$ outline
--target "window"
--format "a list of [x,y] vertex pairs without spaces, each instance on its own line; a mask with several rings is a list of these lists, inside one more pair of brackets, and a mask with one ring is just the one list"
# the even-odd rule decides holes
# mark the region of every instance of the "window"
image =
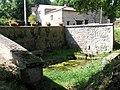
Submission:
[[70,25],[70,21],[67,21],[67,25]]
[[79,25],[83,24],[83,20],[76,20],[76,24]]
[[53,15],[50,16],[51,20],[53,20]]

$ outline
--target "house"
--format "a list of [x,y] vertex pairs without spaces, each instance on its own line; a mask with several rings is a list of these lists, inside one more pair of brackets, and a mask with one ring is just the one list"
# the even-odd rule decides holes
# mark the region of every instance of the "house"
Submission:
[[[67,25],[78,25],[92,23],[99,23],[99,16],[100,18],[99,12],[97,13],[93,12],[92,14],[92,12],[88,12],[86,15],[86,13],[82,14],[78,14],[74,8],[65,6],[61,6],[47,5],[40,5],[36,8],[36,12],[35,9],[33,10],[36,14],[38,18],[38,20],[41,24],[43,26],[47,26],[45,25],[50,24],[52,26],[59,26],[59,24],[63,24],[64,26]],[[102,23],[107,23],[107,17],[103,17],[102,19]]]

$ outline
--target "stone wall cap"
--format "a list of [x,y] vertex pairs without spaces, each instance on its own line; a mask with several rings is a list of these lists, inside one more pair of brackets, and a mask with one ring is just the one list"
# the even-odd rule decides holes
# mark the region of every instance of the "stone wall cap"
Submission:
[[92,24],[88,24],[76,25],[68,25],[64,27],[69,28],[84,27],[95,27],[93,26],[98,27],[102,26],[100,27],[107,26],[113,26],[115,24],[111,23],[100,24],[98,23],[90,23]]

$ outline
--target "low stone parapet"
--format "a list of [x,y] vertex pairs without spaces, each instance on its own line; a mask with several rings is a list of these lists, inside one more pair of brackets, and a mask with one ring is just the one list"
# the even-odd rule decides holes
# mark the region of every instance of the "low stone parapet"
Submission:
[[6,68],[8,68],[8,70],[15,74],[18,74],[22,80],[26,83],[31,83],[41,80],[42,78],[43,73],[41,72],[43,72],[42,69],[43,63],[41,58],[37,57],[30,52],[26,49],[13,41],[7,38],[0,34],[0,54],[4,60],[2,59],[0,59],[0,62],[5,65]]

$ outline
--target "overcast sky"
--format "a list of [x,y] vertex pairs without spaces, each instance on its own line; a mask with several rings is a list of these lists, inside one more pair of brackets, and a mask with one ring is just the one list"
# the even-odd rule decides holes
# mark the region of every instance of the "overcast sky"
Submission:
[[50,0],[51,2],[55,0]]

